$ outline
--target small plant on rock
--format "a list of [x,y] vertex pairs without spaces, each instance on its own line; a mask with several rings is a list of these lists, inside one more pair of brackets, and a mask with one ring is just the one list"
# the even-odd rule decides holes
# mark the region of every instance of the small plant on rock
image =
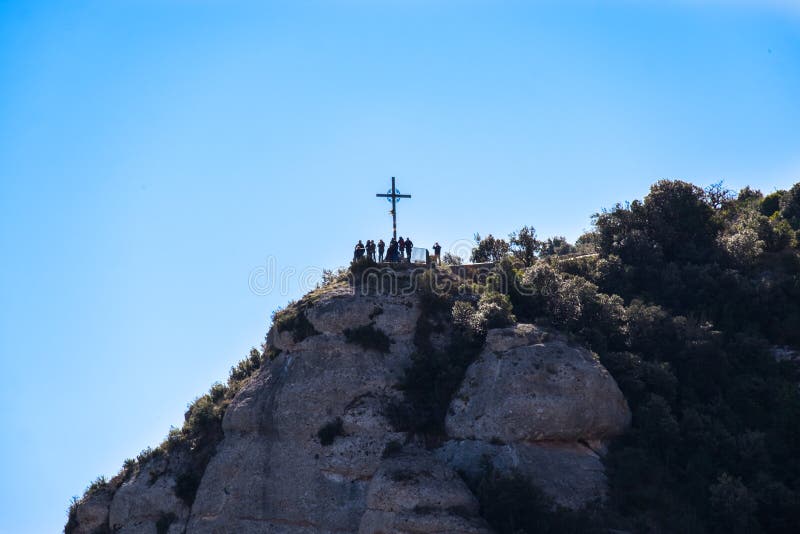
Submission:
[[283,332],[287,331],[292,333],[293,341],[297,343],[311,336],[319,334],[308,319],[304,309],[298,305],[294,305],[273,314],[273,321],[278,331]]
[[342,417],[337,417],[320,428],[317,434],[321,445],[326,446],[332,445],[336,437],[345,435],[344,433]]
[[389,353],[392,340],[381,330],[377,328],[371,323],[370,324],[344,330],[344,334],[347,342],[356,344],[367,350],[374,350],[383,353]]

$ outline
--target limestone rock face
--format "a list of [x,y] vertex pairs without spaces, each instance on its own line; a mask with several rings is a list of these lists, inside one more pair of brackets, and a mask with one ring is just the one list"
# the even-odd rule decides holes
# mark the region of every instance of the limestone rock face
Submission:
[[524,475],[561,505],[578,508],[593,500],[604,498],[606,481],[600,456],[604,449],[604,440],[621,434],[630,422],[630,410],[615,381],[591,353],[584,348],[571,346],[562,337],[545,332],[532,325],[519,324],[513,327],[491,330],[482,353],[468,369],[459,391],[452,400],[446,420],[446,431],[451,439],[436,454],[455,469],[475,474],[482,457],[489,458],[497,469],[503,471],[516,470]]
[[514,327],[489,331],[484,351],[469,368],[459,391],[452,402],[446,421],[447,434],[453,438],[509,442],[555,440],[601,439],[620,434],[630,422],[630,414],[626,402],[615,381],[590,352],[583,348],[569,346],[564,339],[553,336],[546,342],[540,341],[540,335],[532,325],[519,325]]
[[358,534],[439,532],[473,534],[490,533],[488,527],[478,515],[478,503],[458,475],[449,467],[439,461],[429,451],[410,449],[397,456],[384,460],[370,482],[367,497],[367,508],[360,522]]
[[124,484],[116,491],[109,510],[109,523],[113,531],[123,534],[145,534],[156,532],[158,523],[169,524],[167,532],[171,534],[178,534],[184,530],[189,514],[189,509],[174,493],[174,480],[170,477],[160,477],[150,483],[148,470],[143,470],[140,474]]
[[107,527],[109,520],[109,509],[113,496],[113,491],[104,490],[94,494],[80,504],[76,510],[76,518],[77,524],[74,534],[91,534],[103,528]]
[[497,444],[476,440],[451,440],[435,451],[436,456],[455,469],[463,472],[472,477],[479,477],[482,461],[487,458],[500,472],[516,471],[522,474],[551,497],[560,505],[576,509],[595,499],[602,499],[606,490],[606,481],[600,454],[586,445],[575,442],[552,442]]
[[[413,299],[368,297],[333,294],[325,297],[308,310],[307,317],[320,334],[284,346],[284,352],[241,391],[227,411],[223,423],[225,438],[206,470],[195,501],[189,525],[189,532],[310,532],[355,531],[365,510],[368,484],[381,461],[381,455],[387,443],[394,440],[404,441],[405,435],[393,431],[384,414],[388,403],[402,394],[395,388],[410,360],[411,339],[419,310]],[[345,341],[342,330],[371,323],[391,333],[394,342],[388,354],[367,350]],[[341,418],[343,435],[337,436],[330,445],[323,445],[317,435],[320,428]]]
[[[565,506],[579,507],[605,493],[605,481],[601,460],[603,441],[622,432],[631,416],[617,385],[592,354],[530,324],[489,331],[481,356],[468,368],[464,381],[450,404],[445,440],[428,449],[390,424],[388,407],[404,399],[398,385],[412,361],[413,341],[421,309],[418,296],[358,296],[341,287],[320,292],[304,302],[301,321],[306,337],[271,329],[267,345],[281,352],[251,376],[226,409],[222,425],[224,435],[206,467],[191,508],[175,495],[177,466],[182,460],[173,452],[146,462],[128,481],[89,496],[77,506],[74,532],[87,533],[104,529],[124,533],[254,533],[315,534],[334,532],[387,533],[485,533],[491,531],[478,515],[478,503],[456,471],[478,476],[485,457],[502,470],[517,470]],[[388,354],[347,342],[344,330],[369,325],[382,331],[392,340]]]
[[420,311],[419,306],[414,305],[417,299],[411,296],[404,298],[399,297],[390,299],[379,297],[362,296],[358,298],[349,296],[341,289],[339,292],[327,296],[319,301],[307,311],[307,317],[317,331],[330,334],[341,334],[345,329],[353,328],[373,323],[375,327],[381,330],[393,339],[406,339],[413,335],[416,324]]

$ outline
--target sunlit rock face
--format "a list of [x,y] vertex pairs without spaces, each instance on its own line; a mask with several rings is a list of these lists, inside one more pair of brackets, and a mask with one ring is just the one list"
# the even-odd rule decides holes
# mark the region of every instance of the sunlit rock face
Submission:
[[358,534],[441,532],[472,534],[487,534],[491,531],[478,514],[478,502],[456,472],[427,451],[408,447],[402,453],[384,460],[370,482],[367,498],[367,508],[360,521]]
[[569,345],[563,338],[538,331],[533,325],[520,325],[510,328],[490,330],[484,351],[469,368],[459,391],[453,400],[446,421],[447,434],[454,438],[504,442],[569,441],[603,439],[620,434],[629,423],[630,415],[625,399],[614,380],[592,353],[581,347]]
[[438,452],[438,456],[455,468],[467,472],[476,472],[482,458],[488,458],[501,471],[518,470],[562,505],[575,508],[605,496],[606,481],[600,455],[604,448],[604,440],[621,434],[629,424],[631,415],[625,400],[615,381],[592,353],[581,347],[570,345],[563,337],[542,331],[533,325],[519,324],[512,327],[489,331],[483,352],[469,368],[458,392],[452,400],[445,424],[449,440]]
[[[395,296],[359,295],[340,287],[320,294],[304,312],[311,333],[299,339],[273,327],[267,345],[278,355],[255,373],[231,401],[223,420],[224,436],[203,473],[191,508],[175,496],[176,482],[168,463],[182,461],[178,458],[157,459],[168,464],[141,470],[114,490],[80,503],[74,532],[92,532],[105,525],[116,531],[132,533],[206,533],[449,532],[482,533],[491,531],[478,514],[478,503],[458,473],[478,475],[487,458],[497,469],[520,472],[563,505],[577,507],[605,495],[605,477],[600,459],[605,441],[622,432],[630,421],[628,406],[613,379],[589,351],[529,324],[489,331],[481,354],[469,367],[459,390],[453,397],[445,423],[446,435],[439,442],[426,444],[392,427],[388,408],[404,399],[399,385],[411,360],[421,304],[417,295]],[[348,341],[343,331],[370,324],[391,338],[388,352],[367,349]],[[325,426],[337,429],[329,440],[320,437]]]

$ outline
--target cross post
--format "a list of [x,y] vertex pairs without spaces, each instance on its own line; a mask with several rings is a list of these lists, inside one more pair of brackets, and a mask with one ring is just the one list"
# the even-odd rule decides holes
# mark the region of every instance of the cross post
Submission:
[[395,177],[392,177],[392,186],[390,190],[385,194],[376,194],[376,197],[380,197],[389,199],[390,197],[392,204],[392,208],[391,212],[393,219],[393,236],[395,240],[397,237],[397,231],[396,216],[397,212],[396,207],[397,199],[404,198],[411,198],[411,195],[403,195],[399,193],[395,186]]

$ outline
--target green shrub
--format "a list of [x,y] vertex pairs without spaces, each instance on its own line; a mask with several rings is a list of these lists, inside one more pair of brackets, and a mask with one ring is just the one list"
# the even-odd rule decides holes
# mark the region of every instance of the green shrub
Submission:
[[392,341],[383,331],[375,327],[373,323],[353,328],[345,329],[343,333],[347,342],[356,344],[367,350],[374,350],[378,352],[385,353],[389,352]]
[[[775,346],[800,346],[800,255],[792,248],[794,236],[785,216],[791,215],[795,200],[785,200],[783,215],[774,200],[784,194],[770,195],[762,201],[755,195],[746,195],[739,201],[713,202],[687,183],[663,182],[655,185],[647,199],[618,206],[597,216],[595,238],[601,256],[587,261],[536,262],[517,276],[522,284],[509,286],[514,315],[528,321],[549,321],[595,351],[620,386],[634,415],[630,430],[613,444],[606,459],[611,499],[606,509],[620,530],[678,532],[750,531],[795,532],[800,524],[800,459],[789,451],[800,450],[800,429],[788,422],[800,419],[799,368],[775,363],[768,349]],[[471,311],[467,305],[459,305],[456,323],[468,324]],[[728,473],[730,478],[720,481],[720,473]]]
[[124,460],[122,468],[117,476],[123,482],[128,481],[136,471],[137,467],[137,462],[133,459],[129,458]]
[[714,520],[712,524],[712,531],[727,534],[747,534],[759,530],[758,525],[753,515],[757,508],[757,503],[740,479],[730,476],[724,472],[710,488],[711,515]]
[[211,393],[198,398],[190,405],[185,414],[185,422],[184,433],[189,434],[199,434],[212,432],[220,425],[224,411],[220,403],[221,396],[216,402]]
[[534,265],[528,268],[523,272],[522,281],[526,294],[527,303],[530,307],[535,315],[545,313],[548,307],[549,299],[557,294],[560,286],[560,275],[549,263],[543,262],[536,262]]
[[456,266],[462,265],[463,261],[461,257],[457,255],[453,254],[449,252],[445,252],[442,257],[442,264]]
[[164,450],[160,447],[153,448],[147,447],[141,452],[137,456],[136,461],[139,466],[141,466],[153,459],[163,456]]
[[263,359],[261,354],[257,349],[252,348],[247,358],[243,359],[235,366],[231,367],[229,375],[229,382],[234,381],[241,381],[251,376],[260,368],[263,363]]
[[780,200],[780,213],[783,218],[788,221],[795,230],[800,229],[800,183],[797,183],[784,194],[782,196]]
[[321,445],[326,446],[332,445],[336,437],[344,435],[343,421],[339,416],[333,420],[327,423],[320,428],[317,435]]
[[762,230],[760,236],[764,241],[769,252],[778,252],[795,245],[795,233],[788,221],[780,217],[775,216],[768,218],[768,223],[761,226]]
[[416,275],[414,282],[419,300],[422,314],[426,316],[435,316],[435,315],[448,312],[450,307],[450,293],[455,289],[450,280],[442,276],[437,271],[432,270],[425,270]]
[[431,342],[430,336],[435,332],[444,330],[443,321],[451,320],[452,314],[442,313],[440,306],[425,306],[417,322],[414,341],[415,351],[412,355],[412,365],[406,369],[399,388],[405,393],[403,402],[389,407],[387,416],[394,427],[398,430],[434,437],[444,436],[444,422],[446,413],[453,396],[457,391],[469,366],[479,354],[483,346],[485,338],[484,331],[476,332],[472,329],[456,326],[452,329],[448,343],[444,350],[436,349]]
[[483,330],[483,325],[481,320],[477,313],[475,306],[471,303],[467,301],[458,301],[454,303],[452,310],[452,319],[455,326],[461,329],[478,333]]
[[273,321],[276,327],[279,332],[291,332],[294,342],[298,343],[309,337],[320,334],[315,329],[308,319],[305,312],[305,307],[301,304],[291,305],[285,309],[275,313],[273,317]]
[[92,482],[88,487],[86,491],[86,495],[91,495],[103,490],[108,489],[109,483],[105,476],[101,475]]
[[476,263],[485,262],[494,262],[499,261],[509,253],[510,247],[507,241],[500,238],[495,238],[490,234],[485,238],[482,239],[479,234],[475,234],[474,238],[476,245],[472,250],[471,255],[471,261]]
[[760,211],[762,215],[770,217],[780,210],[780,205],[781,199],[786,192],[787,191],[779,190],[765,196],[760,206]]
[[535,260],[536,255],[541,249],[542,243],[536,237],[536,229],[532,226],[523,226],[520,230],[509,235],[509,243],[512,254],[521,261],[526,266],[532,265]]
[[576,252],[576,247],[568,242],[564,236],[554,236],[541,243],[540,257],[569,255]]
[[349,270],[341,267],[335,270],[323,269],[322,276],[317,288],[322,288],[333,285],[333,284],[347,282],[349,279]]
[[176,478],[176,481],[174,490],[176,496],[182,500],[188,507],[191,507],[195,499],[201,480],[202,475],[192,470],[190,470],[179,474]]
[[759,190],[753,189],[749,186],[746,186],[739,191],[736,199],[738,203],[751,204],[753,203],[760,204],[764,197],[763,193]]
[[390,458],[397,455],[403,450],[403,445],[400,441],[392,440],[387,443],[384,448],[381,455],[382,459]]
[[365,256],[358,260],[353,260],[350,265],[349,270],[353,280],[357,283],[361,281],[365,273],[372,270],[376,270],[380,267],[376,262]]
[[156,530],[157,534],[167,534],[169,529],[172,524],[177,518],[174,513],[170,513],[164,514],[162,513],[156,523]]
[[506,473],[496,471],[490,462],[485,461],[480,476],[476,479],[466,479],[467,484],[479,500],[480,514],[498,534],[540,533],[547,534],[581,534],[607,532],[601,523],[586,510],[574,511],[558,506],[550,498],[518,472],[514,471]]
[[264,354],[264,358],[270,361],[274,361],[282,352],[282,350],[274,347],[269,347],[265,350]]
[[508,295],[494,292],[486,292],[479,298],[477,309],[477,314],[485,328],[499,328],[508,326],[517,321],[512,311],[512,306]]
[[77,496],[73,496],[71,500],[70,504],[68,508],[68,519],[66,524],[64,528],[64,534],[72,534],[77,531],[77,529],[79,526],[77,516],[77,509],[80,503],[80,502]]
[[[263,363],[263,359],[259,351],[253,348],[247,357],[231,368],[227,384],[214,383],[207,394],[197,398],[188,407],[184,416],[184,426],[180,429],[171,429],[167,438],[161,446],[145,455],[162,454],[166,451],[186,450],[190,461],[181,465],[181,471],[176,474],[176,495],[184,501],[188,507],[192,505],[203,474],[218,445],[223,438],[222,421],[228,406],[235,395],[247,381],[251,377],[258,371]],[[139,465],[143,465],[143,459],[138,460]]]

